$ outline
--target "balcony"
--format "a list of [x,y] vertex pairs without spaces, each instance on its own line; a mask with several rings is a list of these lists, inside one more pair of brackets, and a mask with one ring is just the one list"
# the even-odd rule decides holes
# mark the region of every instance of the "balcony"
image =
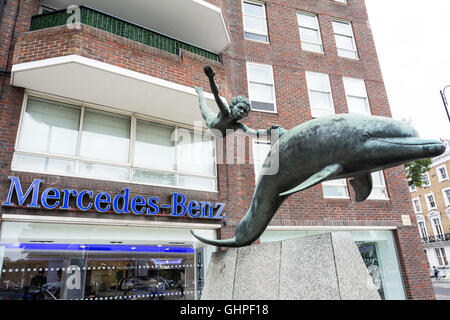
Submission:
[[[220,61],[218,54],[175,39],[152,30],[115,17],[94,9],[84,6],[80,6],[81,16],[81,23],[137,42],[168,52],[180,56],[182,49],[193,53],[214,61]],[[64,9],[32,17],[31,31],[35,31],[59,26],[66,25],[71,14]]]
[[422,238],[422,242],[425,243],[430,243],[444,241],[449,241],[450,239],[450,233],[446,233],[448,234],[441,234],[439,235],[426,237]]
[[118,17],[135,25],[152,30],[170,37],[214,53],[220,53],[229,45],[230,41],[229,37],[222,13],[220,8],[202,0],[126,0],[41,0],[41,4],[56,9],[67,9],[69,5],[86,6],[95,8],[112,16]]

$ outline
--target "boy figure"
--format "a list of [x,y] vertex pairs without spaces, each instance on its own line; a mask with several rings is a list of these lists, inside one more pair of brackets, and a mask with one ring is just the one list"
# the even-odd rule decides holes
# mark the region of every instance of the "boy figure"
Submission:
[[250,102],[246,97],[240,96],[233,98],[228,107],[224,104],[219,95],[219,91],[216,83],[214,79],[215,73],[211,66],[207,65],[204,68],[204,73],[208,76],[212,92],[215,98],[216,103],[221,111],[217,114],[207,107],[205,98],[203,92],[203,88],[194,86],[199,96],[200,108],[204,119],[209,129],[216,129],[220,131],[223,137],[225,137],[227,133],[227,129],[233,129],[231,130],[241,129],[246,133],[259,136],[269,135],[271,129],[278,129],[279,137],[288,131],[278,125],[274,125],[266,130],[263,129],[255,130],[242,123],[237,122],[248,116],[250,109]]

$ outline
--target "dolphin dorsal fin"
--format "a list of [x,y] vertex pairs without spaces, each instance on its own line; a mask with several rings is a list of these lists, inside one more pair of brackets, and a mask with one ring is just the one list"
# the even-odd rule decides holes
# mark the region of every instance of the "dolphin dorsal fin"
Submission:
[[302,191],[320,183],[341,172],[343,169],[342,165],[338,164],[333,164],[326,167],[320,171],[316,173],[305,181],[296,187],[286,192],[280,194],[280,196],[286,196]]
[[372,192],[373,184],[371,173],[366,175],[357,177],[350,180],[350,182],[356,194],[356,198],[355,201],[358,202],[362,202],[366,200]]

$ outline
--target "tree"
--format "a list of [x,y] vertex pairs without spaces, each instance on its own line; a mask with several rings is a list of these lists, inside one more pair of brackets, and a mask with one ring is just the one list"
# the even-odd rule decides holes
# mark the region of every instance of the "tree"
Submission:
[[[423,174],[427,173],[430,169],[432,163],[432,159],[425,159],[421,160],[418,160],[404,165],[407,174],[408,184],[410,186],[414,185],[417,187],[422,187],[424,183],[423,178]],[[408,123],[411,127],[415,128],[412,118],[402,118],[401,121]]]
[[405,167],[407,173],[407,177],[409,186],[414,185],[419,188],[423,186],[424,183],[423,178],[423,174],[427,173],[430,169],[432,163],[432,159],[425,159],[423,160],[419,160],[406,164]]

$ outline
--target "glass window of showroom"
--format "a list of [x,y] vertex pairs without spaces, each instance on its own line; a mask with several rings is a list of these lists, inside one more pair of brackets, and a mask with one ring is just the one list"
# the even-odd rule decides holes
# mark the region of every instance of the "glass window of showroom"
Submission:
[[33,96],[26,96],[12,167],[13,170],[99,179],[210,191],[217,191],[215,144],[214,139],[202,131],[169,123],[157,122],[145,117],[125,113],[115,112],[81,104],[56,101]]
[[[200,298],[212,248],[194,241],[188,229],[135,226],[91,225],[64,222],[62,217],[60,223],[3,221],[1,226],[0,245],[0,300],[191,300]],[[214,238],[215,230],[196,230],[205,236]]]

